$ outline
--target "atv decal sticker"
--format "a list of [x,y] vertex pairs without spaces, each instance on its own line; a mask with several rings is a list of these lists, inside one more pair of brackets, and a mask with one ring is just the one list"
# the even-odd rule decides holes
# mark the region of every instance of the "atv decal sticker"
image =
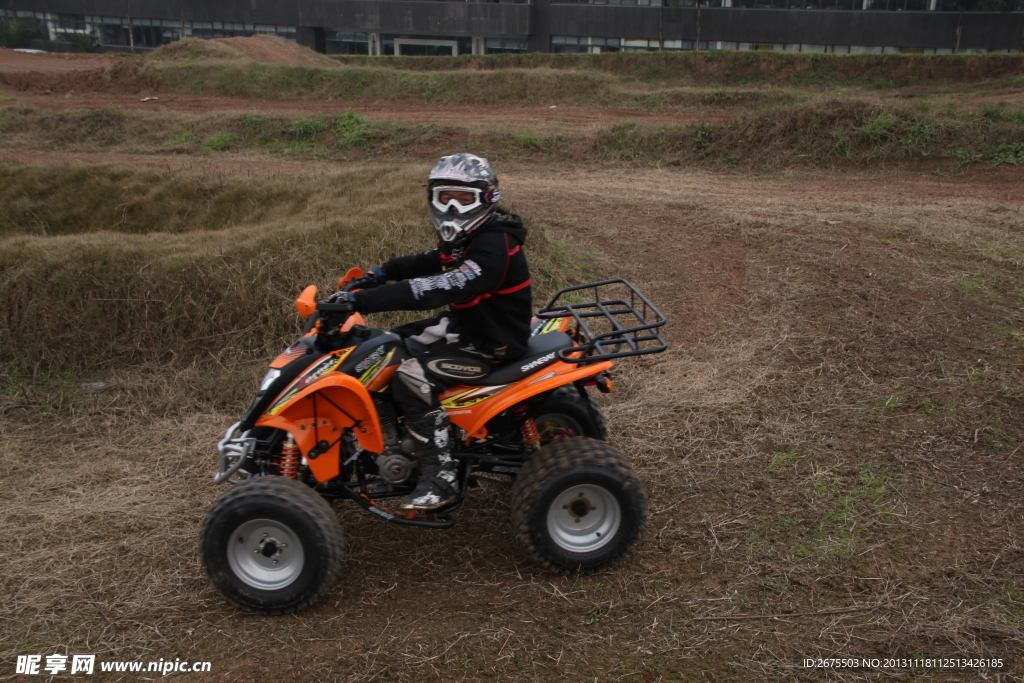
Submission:
[[528,386],[547,380],[555,376],[556,372],[552,371],[528,383],[527,387]]
[[469,360],[460,362],[456,360],[442,358],[428,361],[426,365],[429,370],[440,375],[457,379],[476,379],[484,377],[490,372],[490,367],[481,362],[474,364]]
[[548,354],[521,366],[521,371],[525,373],[535,368],[543,365],[554,359],[556,355],[554,351]]
[[[377,361],[364,372],[360,377],[360,381],[364,386],[370,384],[388,364],[397,349],[393,349],[385,355],[382,359],[376,351],[372,355],[376,354],[378,357]],[[359,371],[359,366],[357,366],[355,371]],[[383,351],[384,346],[379,349]]]
[[379,346],[365,358],[356,365],[354,369],[354,373],[361,373],[372,365],[381,358],[385,351],[385,346]]
[[307,348],[300,340],[287,348],[272,361],[269,367],[276,368],[282,368],[296,358],[305,354]]
[[505,389],[508,385],[475,388],[447,397],[441,399],[441,404],[446,408],[466,408],[477,404],[495,395]]
[[546,322],[539,330],[536,334],[547,334],[545,333],[560,331],[564,318],[555,318]]
[[280,412],[291,399],[301,391],[322,377],[336,370],[352,352],[355,347],[350,347],[325,358],[312,366],[295,380],[265,414],[269,416],[273,416]]

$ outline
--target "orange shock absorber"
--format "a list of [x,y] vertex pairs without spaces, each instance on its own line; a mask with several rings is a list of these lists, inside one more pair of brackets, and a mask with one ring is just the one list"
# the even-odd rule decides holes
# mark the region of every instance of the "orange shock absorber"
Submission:
[[280,476],[285,478],[296,479],[297,477],[300,458],[300,451],[293,437],[289,434],[282,446],[279,470]]
[[526,444],[533,450],[539,450],[540,446],[540,436],[534,419],[528,415],[526,405],[520,405],[514,409],[515,416],[519,423],[522,435]]

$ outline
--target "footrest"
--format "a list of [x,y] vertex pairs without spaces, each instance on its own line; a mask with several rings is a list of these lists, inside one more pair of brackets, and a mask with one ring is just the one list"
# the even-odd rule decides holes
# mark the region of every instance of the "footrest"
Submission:
[[368,497],[343,486],[339,490],[342,495],[354,501],[367,512],[397,524],[430,528],[443,529],[451,528],[456,522],[456,518],[448,513],[458,508],[462,502],[461,498],[450,506],[434,511],[396,511],[379,505]]

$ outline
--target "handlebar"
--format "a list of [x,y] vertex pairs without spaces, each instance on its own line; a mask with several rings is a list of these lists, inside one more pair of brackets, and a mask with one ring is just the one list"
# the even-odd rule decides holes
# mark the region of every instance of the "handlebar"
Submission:
[[377,287],[382,283],[374,278],[368,277],[360,277],[352,280],[340,288],[339,291],[347,292]]

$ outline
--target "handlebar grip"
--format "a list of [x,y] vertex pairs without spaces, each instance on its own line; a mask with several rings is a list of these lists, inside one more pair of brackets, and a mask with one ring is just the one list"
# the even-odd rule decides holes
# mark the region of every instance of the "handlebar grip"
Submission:
[[339,303],[316,302],[316,311],[329,312],[346,312],[350,313],[354,311],[354,308],[351,302]]

